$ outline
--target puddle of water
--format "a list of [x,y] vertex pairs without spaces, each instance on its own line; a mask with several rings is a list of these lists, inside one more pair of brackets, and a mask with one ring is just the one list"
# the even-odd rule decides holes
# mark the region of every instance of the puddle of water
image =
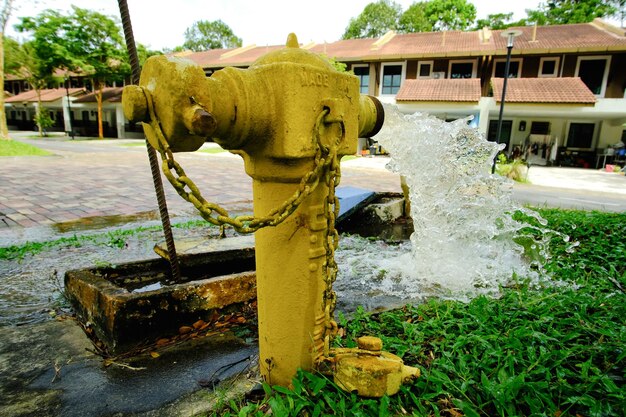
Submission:
[[163,288],[163,284],[160,282],[155,282],[142,287],[133,289],[130,293],[143,293],[151,291],[154,291]]
[[[142,232],[130,237],[125,237],[125,248],[112,247],[85,241],[78,247],[67,246],[50,249],[34,255],[28,255],[20,260],[0,260],[0,326],[13,325],[22,325],[50,319],[50,312],[59,308],[65,309],[66,305],[63,296],[64,287],[63,278],[66,270],[99,267],[106,267],[123,263],[156,258],[152,247],[163,238],[160,230]],[[219,232],[217,228],[199,228],[192,230],[173,229],[177,240],[182,236],[215,237]]]

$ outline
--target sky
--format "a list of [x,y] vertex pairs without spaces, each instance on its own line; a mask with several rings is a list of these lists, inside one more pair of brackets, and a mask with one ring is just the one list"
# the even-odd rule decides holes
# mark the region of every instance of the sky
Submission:
[[[306,2],[294,0],[177,0],[173,1],[135,0],[127,0],[136,41],[156,50],[171,49],[182,44],[184,40],[184,30],[200,19],[211,21],[220,19],[225,22],[242,41],[244,46],[254,44],[259,46],[284,44],[289,33],[294,31],[301,43],[318,42],[333,42],[341,38],[351,18],[359,15],[367,4],[375,0],[319,0]],[[119,16],[118,1],[112,0],[17,0],[18,9],[14,11],[7,27],[7,35],[24,41],[24,35],[15,32],[12,26],[18,23],[20,16],[34,16],[46,9],[54,9],[62,11],[70,10],[72,5],[97,11],[107,15]],[[514,20],[526,17],[525,9],[535,9],[540,1],[534,0],[499,1],[495,0],[471,0],[477,10],[477,18],[485,18],[488,14],[514,12]],[[416,0],[395,0],[405,10]]]

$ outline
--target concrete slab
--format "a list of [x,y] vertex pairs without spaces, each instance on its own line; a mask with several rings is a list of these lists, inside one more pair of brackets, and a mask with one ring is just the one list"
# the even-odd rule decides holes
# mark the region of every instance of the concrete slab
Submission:
[[376,193],[374,191],[362,188],[350,186],[341,186],[336,188],[335,193],[339,201],[340,208],[338,217],[336,221],[340,222],[368,204],[370,202],[376,197]]
[[117,354],[130,350],[143,343],[153,341],[159,338],[177,334],[180,328],[202,320],[210,323],[210,318],[218,312],[255,299],[256,295],[256,275],[254,271],[254,251],[250,249],[223,249],[228,239],[210,239],[208,243],[216,243],[213,250],[181,256],[180,262],[181,275],[185,281],[173,283],[169,281],[169,268],[167,262],[161,259],[156,259],[120,264],[110,267],[91,268],[69,271],[65,275],[65,292],[82,323],[88,323],[98,337],[110,351]]

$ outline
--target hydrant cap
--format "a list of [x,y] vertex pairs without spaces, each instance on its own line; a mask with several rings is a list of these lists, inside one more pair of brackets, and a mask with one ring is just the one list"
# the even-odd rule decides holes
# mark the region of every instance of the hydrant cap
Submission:
[[335,71],[335,68],[325,59],[319,55],[310,51],[302,49],[299,46],[298,39],[294,33],[290,33],[287,38],[286,47],[266,54],[261,57],[250,66],[250,69],[258,66],[286,62],[292,62],[300,64],[310,65],[328,71]]

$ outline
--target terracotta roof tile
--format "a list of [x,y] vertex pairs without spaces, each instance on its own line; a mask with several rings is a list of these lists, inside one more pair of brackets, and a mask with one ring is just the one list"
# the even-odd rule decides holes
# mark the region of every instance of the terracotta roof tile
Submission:
[[[39,101],[35,90],[28,90],[30,91],[23,92],[17,95],[5,99],[5,103],[12,103],[35,102]],[[56,89],[47,89],[41,90],[41,98],[42,102],[51,102],[59,100],[67,94],[66,89],[62,88]],[[72,96],[79,96],[85,93],[84,88],[70,88],[68,93]]]
[[370,55],[375,54],[391,56],[444,56],[452,54],[476,54],[489,53],[495,49],[492,36],[487,42],[482,42],[478,32],[446,31],[448,32],[438,32],[416,33],[398,35],[386,44],[376,51],[372,51]]
[[396,97],[396,101],[426,101],[479,102],[481,95],[480,78],[471,78],[469,79],[413,79],[405,80]]
[[[123,87],[109,87],[103,88],[102,95],[103,101],[114,103],[115,102],[121,102]],[[92,103],[97,102],[96,92],[91,92],[73,101],[76,103]]]
[[[515,38],[512,52],[533,53],[533,51],[543,51],[558,52],[564,50],[592,50],[605,51],[614,48],[626,51],[626,37],[605,30],[592,23],[545,26],[538,26],[533,40],[534,27],[530,26],[511,28],[521,30],[522,34]],[[507,39],[500,35],[502,31],[493,31],[493,39],[497,50],[502,54],[506,54],[506,45]]]
[[[347,62],[361,60],[370,61],[430,57],[492,55],[506,55],[506,39],[499,35],[502,31],[479,30],[468,32],[455,31],[396,34],[377,48],[374,44],[380,39],[352,39],[314,45],[310,50]],[[534,27],[530,26],[514,28],[522,31],[522,35],[515,39],[512,55],[529,54],[571,52],[579,51],[586,52],[605,52],[609,50],[626,51],[626,37],[623,30],[616,29],[610,30],[605,28],[603,23],[594,22],[591,23]],[[193,53],[183,56],[206,68],[219,68],[227,66],[247,66],[266,53],[282,48],[282,45],[256,47],[228,57],[222,56],[234,50],[224,49]]]
[[[531,78],[509,79],[507,83],[507,88],[505,102],[526,103],[561,103],[584,104],[594,104],[596,101],[596,97],[578,77],[571,77],[569,78]],[[501,101],[503,82],[504,78],[492,78],[491,83],[493,90],[493,95],[497,102]]]
[[223,66],[248,66],[255,62],[257,59],[266,54],[278,50],[283,49],[285,45],[276,45],[272,46],[255,47],[247,50],[240,53],[225,57],[221,56],[217,64]]
[[169,55],[175,56],[181,58],[188,59],[194,62],[198,65],[204,68],[214,67],[216,62],[218,62],[221,55],[226,52],[230,51],[230,49],[214,49],[210,50],[197,52],[186,51],[174,53]]
[[352,39],[339,41],[330,43],[318,44],[311,48],[311,51],[329,56],[340,60],[351,61],[372,54],[372,46],[376,41],[378,39],[373,39]]

